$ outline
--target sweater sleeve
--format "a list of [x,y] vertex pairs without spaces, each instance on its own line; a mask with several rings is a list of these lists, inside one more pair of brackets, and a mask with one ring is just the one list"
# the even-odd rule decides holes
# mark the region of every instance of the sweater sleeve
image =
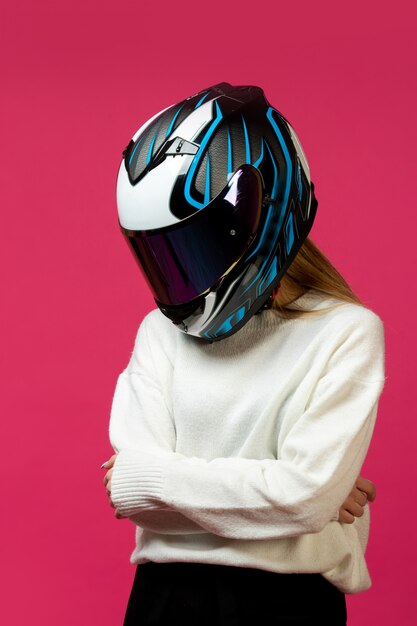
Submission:
[[115,459],[116,481],[120,483],[129,478],[129,495],[124,498],[118,490],[116,497],[117,506],[129,516],[142,510],[175,511],[187,517],[209,532],[232,539],[270,539],[320,532],[332,518],[350,492],[365,459],[374,428],[380,395],[384,385],[384,336],[382,320],[369,310],[369,314],[345,324],[314,389],[304,412],[286,434],[278,459],[217,458],[209,461],[194,457],[179,458],[176,454],[155,451],[153,455],[138,450],[126,449]]
[[130,504],[135,476],[135,461],[145,453],[151,457],[151,468],[155,454],[162,456],[167,453],[174,458],[186,458],[182,455],[175,453],[176,434],[171,412],[167,402],[167,394],[162,394],[162,386],[168,386],[171,372],[171,365],[168,354],[159,359],[160,364],[158,376],[154,367],[153,357],[148,341],[146,327],[148,320],[147,315],[139,327],[131,357],[127,366],[118,377],[112,402],[109,425],[109,440],[125,471],[119,473],[119,463],[113,469],[111,484],[111,500],[123,515],[136,524],[150,530],[172,534],[194,532],[202,532],[202,528],[181,513],[172,510],[167,514],[162,515],[147,508],[137,507],[131,509]]

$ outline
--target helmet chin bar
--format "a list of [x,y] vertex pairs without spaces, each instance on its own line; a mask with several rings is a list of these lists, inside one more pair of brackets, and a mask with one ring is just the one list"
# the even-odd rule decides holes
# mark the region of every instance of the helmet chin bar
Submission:
[[204,304],[205,296],[199,296],[199,297],[190,302],[180,305],[167,305],[160,303],[155,297],[154,299],[156,304],[163,314],[171,320],[174,324],[179,326],[185,332],[187,332],[184,320],[192,315],[199,314],[203,314],[204,310]]
[[[172,321],[182,332],[190,334],[203,341],[199,333],[209,319],[215,307],[220,307],[222,302],[226,301],[235,281],[229,286],[224,294],[221,286],[224,276],[222,276],[211,288],[193,300],[183,305],[168,305],[160,303],[155,297],[155,302],[162,313]],[[213,341],[208,342],[213,344]]]
[[211,291],[205,298],[205,305],[203,314],[199,316],[195,314],[184,320],[184,324],[188,327],[186,332],[200,337],[199,332],[202,326],[203,328],[207,322],[208,322],[218,302],[219,297],[217,291]]

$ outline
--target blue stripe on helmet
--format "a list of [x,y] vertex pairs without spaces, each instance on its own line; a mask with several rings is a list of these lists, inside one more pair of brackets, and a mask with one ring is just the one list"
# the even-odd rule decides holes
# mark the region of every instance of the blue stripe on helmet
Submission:
[[245,138],[246,158],[246,162],[247,164],[251,164],[251,160],[250,149],[249,139],[247,129],[243,115],[241,115],[244,129]]
[[148,165],[150,161],[151,160],[153,147],[156,139],[157,132],[156,132],[151,142],[149,147],[147,156],[146,165]]
[[143,138],[143,136],[142,136],[137,143],[129,159],[129,166],[130,166],[132,159],[137,149]]
[[[269,107],[267,113],[267,117],[273,128],[277,137],[283,152],[287,168],[283,204],[280,212],[278,224],[275,228],[276,232],[280,231],[288,203],[292,172],[292,162],[286,145],[282,135],[275,121],[272,116],[273,107]],[[264,240],[266,231],[268,230],[270,220],[273,213],[273,202],[269,207],[267,216],[263,232],[261,238],[256,247],[247,258],[247,260],[251,258],[258,251]],[[274,168],[274,178],[273,189],[271,193],[271,199],[275,200],[278,189],[278,174],[274,157],[271,152],[268,143],[266,143]],[[268,256],[271,252],[272,246],[271,246],[260,269],[255,277],[245,289],[244,293],[258,280],[268,260]]]
[[175,121],[184,105],[185,104],[182,104],[177,111],[174,116],[167,130],[165,138],[166,139],[170,134],[174,125]]
[[[268,209],[268,212],[263,232],[259,241],[255,249],[251,253],[247,259],[248,260],[257,252],[262,245],[264,241],[271,217],[273,213],[273,202],[271,202]],[[277,193],[278,187],[278,172],[275,161],[274,157],[269,146],[267,142],[265,142],[268,150],[270,154],[274,170],[274,179],[273,188],[271,194],[271,199],[274,200]],[[284,211],[282,211],[280,217],[279,228],[282,223],[283,215]],[[257,275],[247,288],[249,288],[258,277]]]
[[246,309],[246,308],[243,304],[238,310],[233,313],[218,327],[216,331],[210,334],[207,330],[204,334],[206,337],[210,338],[213,336],[220,336],[225,333],[232,329],[232,327],[238,323],[242,319]]
[[206,174],[205,187],[204,204],[206,205],[210,200],[210,159],[209,154],[207,160]]
[[296,177],[298,188],[298,198],[300,202],[302,198],[302,184],[301,177],[300,164],[298,161],[296,173]]
[[194,108],[194,110],[197,109],[208,95],[208,91],[207,93],[203,95],[203,96],[199,101]]
[[186,176],[184,192],[187,200],[190,204],[198,209],[204,208],[205,203],[199,202],[192,198],[190,191],[191,184],[195,171],[204,152],[204,150],[212,135],[215,129],[218,125],[223,117],[223,116],[216,100],[215,102],[216,110],[216,118],[212,122],[200,145],[200,147],[196,155],[193,160]]
[[259,287],[260,292],[265,291],[266,289],[271,283],[277,275],[277,257],[275,256],[272,261],[271,265],[260,284]]
[[228,171],[228,178],[232,171],[232,151],[230,134],[229,129],[227,129],[228,137],[228,159],[227,163]]
[[290,155],[287,147],[280,130],[272,116],[272,112],[274,111],[273,107],[269,107],[267,112],[267,116],[276,134],[284,154],[287,169],[287,173],[285,185],[284,199],[283,203],[284,211],[287,207],[288,201],[292,176],[292,164]]
[[293,216],[292,211],[289,215],[289,217],[288,221],[286,225],[286,247],[287,255],[288,255],[293,245],[294,241],[294,233]]
[[262,137],[261,146],[261,152],[260,156],[257,160],[257,161],[253,163],[254,168],[255,167],[258,167],[261,162],[263,161],[264,155],[264,140]]

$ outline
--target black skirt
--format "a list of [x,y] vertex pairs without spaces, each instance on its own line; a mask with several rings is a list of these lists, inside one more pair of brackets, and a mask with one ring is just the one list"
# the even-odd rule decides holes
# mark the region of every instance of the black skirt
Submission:
[[319,573],[276,573],[259,569],[201,563],[176,562],[168,563],[147,562],[137,566],[124,620],[123,626],[170,626],[177,624],[184,626],[255,626],[264,624],[282,626],[347,626],[347,613],[345,595]]

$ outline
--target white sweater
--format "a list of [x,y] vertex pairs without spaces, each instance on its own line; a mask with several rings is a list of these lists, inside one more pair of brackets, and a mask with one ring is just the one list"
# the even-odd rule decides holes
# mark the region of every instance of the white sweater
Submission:
[[[136,545],[130,557],[130,563],[182,561],[213,563],[256,568],[277,572],[319,572],[343,592],[352,594],[368,589],[372,584],[364,556],[368,539],[370,517],[368,504],[363,516],[348,524],[337,521],[339,508],[349,494],[361,470],[374,429],[378,402],[385,380],[383,323],[377,314],[362,306],[346,303],[315,318],[285,320],[273,309],[264,309],[235,334],[211,344],[181,333],[157,308],[147,314],[140,325],[128,365],[118,378],[111,410],[109,429],[110,443],[117,454],[111,479],[111,498],[116,508],[136,525]],[[340,302],[311,290],[292,303],[291,308],[322,308]]]

